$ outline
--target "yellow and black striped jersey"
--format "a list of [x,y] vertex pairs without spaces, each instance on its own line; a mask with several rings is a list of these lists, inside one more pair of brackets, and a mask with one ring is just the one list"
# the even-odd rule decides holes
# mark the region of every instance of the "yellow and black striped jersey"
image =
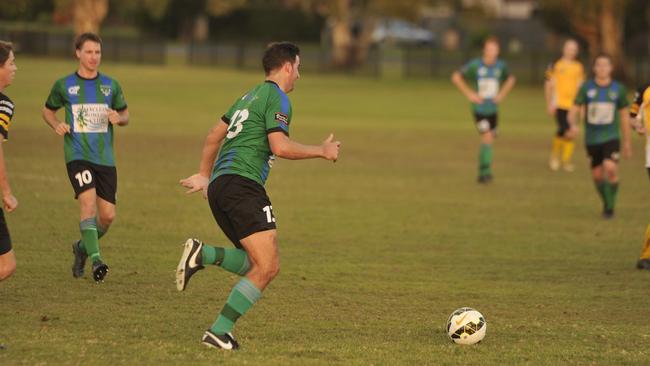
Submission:
[[546,79],[554,82],[554,94],[555,104],[557,108],[568,110],[573,106],[574,100],[581,85],[585,78],[583,65],[577,61],[573,61],[561,59],[551,64],[546,71]]
[[12,101],[7,96],[0,92],[0,133],[5,141],[8,139],[8,133],[13,115],[14,115],[14,105]]
[[633,102],[630,108],[630,116],[635,119],[640,113],[645,119],[647,129],[650,125],[650,83],[648,83],[636,90]]

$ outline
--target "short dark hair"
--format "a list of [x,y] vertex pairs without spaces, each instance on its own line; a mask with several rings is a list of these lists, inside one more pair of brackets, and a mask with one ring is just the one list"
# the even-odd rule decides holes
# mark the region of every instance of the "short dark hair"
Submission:
[[102,40],[101,39],[97,34],[89,32],[87,32],[78,36],[75,40],[75,48],[76,50],[80,50],[83,46],[85,42],[90,41],[98,43],[101,45],[102,44]]
[[489,43],[494,43],[498,46],[500,46],[499,38],[493,35],[488,35],[484,40],[483,44],[484,46]]
[[299,47],[292,43],[288,42],[276,42],[268,45],[263,57],[262,62],[265,73],[268,75],[273,71],[283,66],[286,62],[295,63],[297,57],[300,53]]
[[13,50],[13,45],[11,42],[1,41],[0,39],[0,67],[4,66],[8,59],[10,54]]
[[613,64],[613,60],[611,56],[609,54],[605,53],[598,53],[593,60],[593,65],[594,67],[596,63],[599,59],[603,58],[606,59],[611,63],[609,64]]

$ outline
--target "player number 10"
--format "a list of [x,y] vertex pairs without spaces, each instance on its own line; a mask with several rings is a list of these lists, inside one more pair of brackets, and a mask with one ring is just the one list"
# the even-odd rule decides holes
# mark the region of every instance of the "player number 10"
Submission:
[[83,187],[85,184],[89,184],[92,180],[92,176],[89,170],[85,170],[81,172],[79,172],[74,176],[77,180],[79,184],[79,187]]

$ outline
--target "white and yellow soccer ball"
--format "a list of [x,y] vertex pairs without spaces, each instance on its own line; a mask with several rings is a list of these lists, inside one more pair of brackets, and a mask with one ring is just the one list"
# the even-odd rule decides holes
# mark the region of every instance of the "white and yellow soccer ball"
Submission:
[[487,325],[486,321],[483,315],[478,311],[468,307],[464,307],[456,310],[450,315],[447,324],[447,331],[448,335],[453,342],[458,344],[469,345],[478,343],[485,337]]

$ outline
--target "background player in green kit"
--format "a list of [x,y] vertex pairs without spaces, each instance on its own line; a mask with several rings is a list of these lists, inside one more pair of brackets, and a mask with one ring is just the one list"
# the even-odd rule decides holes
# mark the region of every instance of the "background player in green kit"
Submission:
[[[15,107],[13,102],[4,93],[4,89],[12,83],[17,69],[14,56],[12,43],[0,41],[0,134],[3,141],[8,140],[8,133],[13,116]],[[0,208],[0,281],[4,280],[13,274],[16,268],[15,256],[12,247],[11,239],[5,219],[3,210]],[[11,190],[7,175],[5,163],[4,153],[2,145],[5,142],[0,142],[0,190],[2,193],[2,208],[8,212],[14,211],[17,207],[18,203]]]
[[[71,272],[75,278],[83,276],[86,259],[90,255],[92,262],[93,278],[98,282],[103,280],[108,270],[108,266],[102,262],[99,251],[99,240],[108,230],[115,216],[117,177],[113,152],[113,125],[124,126],[128,124],[129,116],[126,103],[120,86],[116,80],[98,72],[98,68],[101,61],[101,40],[96,34],[84,33],[77,38],[75,43],[76,55],[79,60],[78,71],[62,78],[55,82],[43,110],[43,118],[57,134],[64,137],[64,152],[69,178],[80,205],[80,223],[81,239],[73,244],[74,261]],[[55,112],[62,107],[65,109],[65,122],[59,121]]]
[[627,110],[629,103],[626,96],[627,91],[623,84],[612,79],[612,62],[610,57],[606,55],[600,55],[594,59],[593,70],[596,78],[583,82],[576,97],[575,103],[570,112],[569,120],[572,129],[577,130],[577,114],[581,113],[585,122],[585,140],[587,152],[591,159],[592,176],[598,192],[603,202],[603,218],[613,218],[615,204],[619,181],[617,165],[620,157],[620,130],[623,130],[623,153],[626,158],[630,157],[632,153],[630,138],[630,128]]
[[491,168],[493,156],[492,146],[495,138],[498,124],[498,105],[514,87],[516,81],[514,76],[509,73],[506,63],[499,58],[499,44],[497,38],[489,37],[484,43],[482,57],[471,60],[460,69],[452,74],[452,81],[471,103],[477,129],[480,135],[481,143],[479,154],[479,168],[478,183],[490,183],[493,177]]
[[338,157],[340,142],[334,141],[332,134],[320,145],[303,145],[289,139],[289,128],[292,118],[292,106],[286,94],[293,90],[295,81],[299,78],[300,55],[298,47],[290,43],[272,43],[265,52],[262,61],[267,79],[253,88],[237,100],[210,132],[206,138],[198,173],[182,180],[181,184],[191,193],[201,191],[208,200],[215,219],[220,227],[236,248],[213,247],[194,239],[187,239],[177,270],[177,287],[180,292],[185,289],[191,276],[206,265],[216,265],[228,271],[244,277],[236,284],[214,324],[205,333],[201,341],[207,346],[231,350],[239,347],[231,332],[235,322],[260,298],[262,292],[279,272],[278,243],[272,205],[263,187],[275,156],[292,160],[318,158],[335,161]]

